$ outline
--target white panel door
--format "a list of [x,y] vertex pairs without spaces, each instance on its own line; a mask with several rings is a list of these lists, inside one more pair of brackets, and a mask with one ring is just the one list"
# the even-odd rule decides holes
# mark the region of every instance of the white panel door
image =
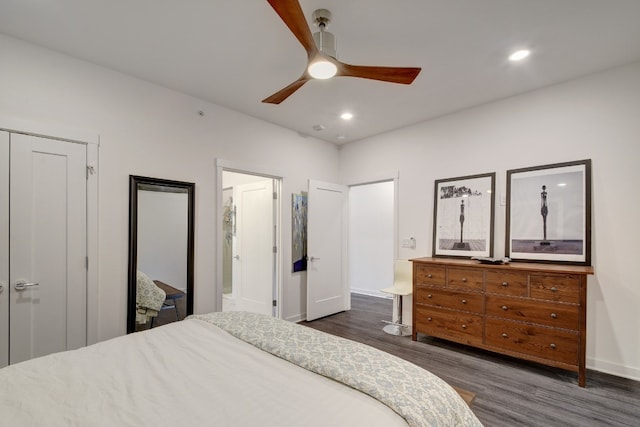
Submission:
[[0,130],[0,368],[7,366],[9,359],[9,311],[8,307],[9,295],[9,216],[9,133]]
[[307,320],[312,320],[350,309],[349,289],[346,278],[347,252],[347,214],[348,188],[340,185],[310,180],[308,198],[307,251],[308,255],[307,270]]
[[273,309],[274,263],[274,217],[273,180],[269,179],[254,183],[234,186],[234,198],[236,205],[236,237],[233,262],[234,263],[233,292],[236,299],[236,309],[265,314],[272,315]]
[[9,305],[10,317],[9,360],[11,364],[50,353],[83,347],[86,341],[86,145],[19,134],[11,134],[10,205],[10,228],[9,232],[10,268]]

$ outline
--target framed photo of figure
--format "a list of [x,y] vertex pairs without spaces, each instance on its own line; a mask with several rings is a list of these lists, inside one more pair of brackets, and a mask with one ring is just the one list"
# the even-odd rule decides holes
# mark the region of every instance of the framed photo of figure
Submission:
[[495,172],[483,174],[435,180],[434,199],[433,257],[493,257],[493,240],[495,193]]
[[583,265],[591,265],[591,159],[511,170],[507,171],[506,237],[505,248],[506,255],[513,260],[520,261]]

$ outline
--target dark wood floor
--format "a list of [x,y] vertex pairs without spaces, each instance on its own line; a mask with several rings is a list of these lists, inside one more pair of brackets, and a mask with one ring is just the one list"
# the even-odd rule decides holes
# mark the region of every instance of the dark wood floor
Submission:
[[300,322],[307,326],[367,344],[410,361],[431,371],[452,385],[477,393],[472,409],[484,426],[640,426],[640,382],[588,370],[587,375],[587,388],[578,387],[575,373],[523,361],[420,335],[416,343],[409,337],[396,337],[384,333],[382,320],[389,320],[392,312],[391,300],[353,294],[352,310],[310,322]]

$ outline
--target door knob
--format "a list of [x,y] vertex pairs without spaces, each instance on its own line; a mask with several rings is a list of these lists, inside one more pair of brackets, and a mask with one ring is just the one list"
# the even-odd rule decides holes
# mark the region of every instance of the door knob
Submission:
[[309,259],[309,261],[313,262],[317,260],[320,260],[320,258],[315,257],[311,256]]
[[21,291],[26,289],[28,287],[32,287],[37,286],[40,284],[38,283],[29,283],[23,280],[20,280],[16,282],[14,286],[15,290]]
[[233,258],[237,260],[241,259],[240,258],[240,256],[239,255],[235,255]]

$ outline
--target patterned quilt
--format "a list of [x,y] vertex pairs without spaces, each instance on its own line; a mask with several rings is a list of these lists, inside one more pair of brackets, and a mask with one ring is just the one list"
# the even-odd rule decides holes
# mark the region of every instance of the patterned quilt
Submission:
[[192,316],[217,326],[233,336],[272,354],[320,375],[333,379],[369,395],[385,404],[405,419],[410,426],[481,426],[480,422],[455,390],[437,376],[409,362],[361,343],[338,337],[300,325],[259,314],[243,312],[226,312]]

